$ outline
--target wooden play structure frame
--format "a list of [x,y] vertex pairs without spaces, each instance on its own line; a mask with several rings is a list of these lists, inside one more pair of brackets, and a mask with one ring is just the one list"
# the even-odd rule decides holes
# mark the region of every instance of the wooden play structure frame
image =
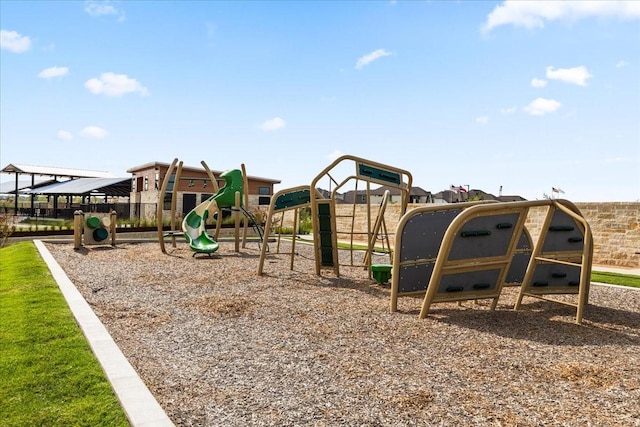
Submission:
[[[300,209],[310,208],[313,226],[313,237],[315,272],[319,276],[323,270],[332,270],[336,277],[340,276],[340,264],[338,254],[338,234],[348,235],[348,242],[352,248],[357,234],[366,234],[367,247],[363,267],[370,268],[371,258],[378,237],[386,238],[387,247],[390,247],[384,218],[384,214],[389,197],[388,190],[383,196],[375,218],[373,218],[370,201],[371,183],[399,189],[401,194],[401,215],[406,212],[412,183],[412,176],[409,171],[351,155],[343,155],[335,160],[317,175],[309,185],[304,185],[281,190],[272,196],[266,221],[264,240],[268,239],[278,214],[283,220],[285,212],[293,210],[293,236],[290,257],[290,269],[294,268],[295,247]],[[365,183],[367,205],[367,233],[358,233],[354,231],[356,207],[356,198],[354,197],[351,215],[345,217],[351,224],[349,230],[337,230],[336,202],[338,191],[351,181],[355,181],[356,195],[360,181]],[[355,172],[341,180],[334,176],[339,166],[353,162]],[[334,186],[328,197],[321,193],[316,185],[327,177]],[[262,275],[268,247],[262,245],[257,275]],[[278,235],[276,253],[280,253],[280,235]],[[351,252],[350,265],[354,266],[353,250]]]
[[[494,310],[515,259],[524,257],[526,268],[520,266],[522,280],[520,290],[514,310],[518,310],[525,295],[576,307],[575,323],[581,323],[588,300],[593,251],[593,240],[589,225],[577,207],[566,199],[533,201],[471,204],[457,204],[414,209],[404,214],[397,226],[392,276],[390,311],[396,311],[398,296],[424,295],[420,318],[426,318],[433,303],[486,299],[492,299],[490,309]],[[547,212],[540,233],[533,248],[529,248],[530,236],[524,225],[529,209],[547,206]],[[575,302],[548,297],[547,295],[568,295],[578,295]],[[434,228],[420,236],[420,227],[426,229]]]
[[[184,236],[183,228],[177,229],[176,219],[177,195],[183,167],[183,162],[176,157],[172,162],[167,170],[160,186],[157,210],[157,223],[158,239],[162,253],[167,254],[165,242],[165,238],[171,238],[172,247],[176,248],[176,236]],[[241,163],[241,171],[243,179],[243,200],[240,199],[240,193],[236,191],[235,204],[231,207],[234,217],[234,234],[235,252],[239,252],[240,248],[240,215],[243,211],[246,217],[243,223],[242,248],[246,247],[248,230],[249,216],[247,209],[249,205],[248,190],[248,180],[246,172],[245,165]],[[163,222],[164,200],[164,196],[167,192],[170,181],[175,172],[173,186],[170,191],[171,195],[170,216],[170,230],[165,232]],[[205,161],[200,161],[208,176],[212,185],[213,193],[217,193],[220,189],[214,175],[208,166]],[[222,213],[220,210],[215,230],[214,239],[218,240],[222,222]],[[182,213],[186,216],[187,213]]]

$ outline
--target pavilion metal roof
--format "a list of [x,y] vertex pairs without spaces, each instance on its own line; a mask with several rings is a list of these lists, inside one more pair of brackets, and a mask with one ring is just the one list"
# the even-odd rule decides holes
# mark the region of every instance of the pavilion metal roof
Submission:
[[41,166],[18,164],[9,164],[0,171],[1,173],[18,174],[25,174],[45,176],[65,177],[76,178],[86,178],[90,177],[97,178],[114,178],[113,174],[109,172],[56,167]]
[[[37,180],[33,183],[29,180],[22,180],[18,181],[18,193],[22,193],[24,190],[28,190],[32,188],[37,188],[42,186],[51,184],[57,181],[50,179],[46,180]],[[0,182],[0,194],[15,194],[16,190],[16,183],[13,181],[7,181],[5,182]]]
[[42,187],[24,191],[23,194],[54,195],[96,195],[119,196],[129,196],[132,188],[131,183],[131,178],[81,178],[55,183]]

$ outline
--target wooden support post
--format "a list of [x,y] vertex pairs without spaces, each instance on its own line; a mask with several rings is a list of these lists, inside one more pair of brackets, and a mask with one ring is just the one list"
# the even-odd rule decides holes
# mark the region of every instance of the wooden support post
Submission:
[[163,230],[162,217],[163,211],[164,197],[168,184],[170,176],[179,160],[176,157],[172,162],[167,171],[163,180],[159,193],[158,197],[156,218],[157,224],[158,238],[160,246],[161,252],[167,254],[164,241]]
[[[244,163],[241,164],[241,168],[243,179],[243,197],[244,209],[248,212],[250,212],[249,208],[248,191],[249,191],[248,180]],[[248,227],[249,217],[245,215],[243,221],[243,231],[242,244],[242,248],[245,248],[246,246]]]
[[234,208],[235,224],[234,236],[235,238],[235,252],[239,252],[240,246],[240,235],[239,231],[240,221],[240,205],[241,195],[239,191],[235,191],[235,204]]
[[74,249],[77,250],[81,247],[82,241],[83,223],[84,215],[81,210],[76,210],[74,213]]
[[117,218],[117,214],[115,210],[112,210],[110,214],[110,226],[111,242],[111,246],[115,246],[116,242],[116,238]]

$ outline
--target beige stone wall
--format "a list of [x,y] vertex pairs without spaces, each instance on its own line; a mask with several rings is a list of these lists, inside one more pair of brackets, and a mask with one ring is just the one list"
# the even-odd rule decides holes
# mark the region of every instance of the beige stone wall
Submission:
[[[607,203],[575,203],[591,227],[594,241],[594,264],[636,268],[640,267],[640,202],[611,202]],[[537,208],[530,211],[526,225],[535,241],[539,233],[545,210],[541,208]]]
[[[576,203],[577,207],[581,210],[592,230],[594,241],[594,264],[636,268],[640,267],[640,202],[611,202],[609,203]],[[535,208],[530,211],[526,225],[534,240],[537,239],[546,208]],[[337,231],[350,230],[353,205],[336,205]],[[366,233],[367,227],[367,205],[356,205],[354,225],[354,233]],[[385,217],[388,233],[394,233],[399,219],[400,206],[396,204],[387,205]],[[371,205],[371,224],[376,219],[378,205]],[[424,205],[420,204],[410,204],[408,210]],[[339,239],[345,239],[349,236],[338,234]],[[364,240],[365,234],[357,234]],[[391,245],[395,244],[391,237]]]

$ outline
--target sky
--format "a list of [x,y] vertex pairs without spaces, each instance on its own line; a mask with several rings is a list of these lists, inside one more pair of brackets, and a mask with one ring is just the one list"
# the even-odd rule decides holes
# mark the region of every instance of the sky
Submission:
[[128,178],[127,169],[154,161],[170,163],[175,157],[196,168],[203,159],[211,169],[223,171],[245,165],[248,175],[282,180],[275,190],[308,184],[337,157],[345,153],[410,171],[414,185],[435,193],[456,186],[530,199],[558,196],[574,201],[640,201],[640,2],[606,1],[241,1],[0,1],[0,167],[21,164],[107,171]]

